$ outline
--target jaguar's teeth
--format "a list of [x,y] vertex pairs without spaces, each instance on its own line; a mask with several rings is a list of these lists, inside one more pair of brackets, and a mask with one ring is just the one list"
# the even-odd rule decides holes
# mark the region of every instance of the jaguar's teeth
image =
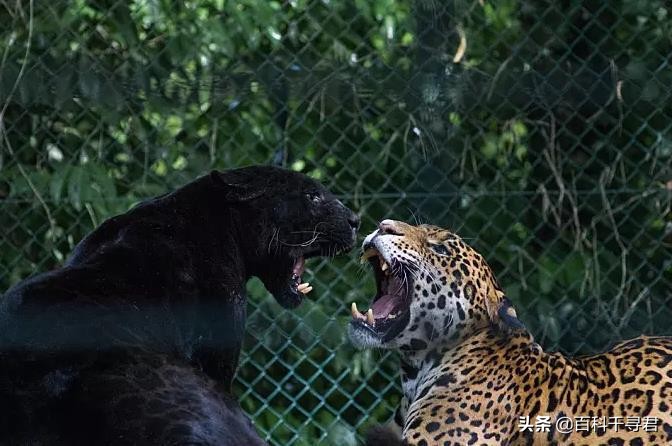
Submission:
[[366,317],[367,315],[367,321],[369,325],[374,326],[375,326],[375,320],[372,309],[369,309],[367,312]]
[[389,267],[388,263],[383,260],[381,262],[381,269],[383,272],[387,271]]
[[394,319],[398,316],[395,314],[391,314],[387,316],[387,319]]
[[374,257],[378,255],[378,252],[373,248],[369,248],[364,251],[364,252],[360,258],[360,263],[365,263],[369,258]]

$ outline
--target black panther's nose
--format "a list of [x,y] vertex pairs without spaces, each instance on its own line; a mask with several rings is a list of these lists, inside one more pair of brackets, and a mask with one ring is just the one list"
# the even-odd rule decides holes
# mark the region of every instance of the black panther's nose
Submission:
[[350,225],[352,229],[356,231],[359,227],[361,221],[359,216],[353,212],[349,210],[349,215],[347,219],[349,224]]
[[347,207],[339,200],[336,200],[339,205],[343,208],[347,215],[346,219],[347,219],[349,225],[355,233],[359,227],[361,222],[360,217]]

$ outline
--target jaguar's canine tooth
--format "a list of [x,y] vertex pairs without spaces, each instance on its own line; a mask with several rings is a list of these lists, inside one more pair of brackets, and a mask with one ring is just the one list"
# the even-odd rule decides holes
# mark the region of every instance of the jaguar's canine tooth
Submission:
[[358,310],[355,302],[352,302],[351,307],[351,313],[353,318],[358,318],[358,317],[360,314]]
[[383,260],[381,262],[381,270],[384,272],[388,270],[389,266],[387,262]]
[[367,312],[367,321],[369,325],[374,326],[375,326],[375,320],[372,309],[369,309]]
[[378,252],[373,248],[369,248],[364,251],[364,252],[360,258],[360,263],[365,263],[369,258],[374,257],[378,255]]
[[300,292],[304,292],[305,289],[310,287],[310,284],[306,282],[307,283],[303,283],[297,286],[297,290]]

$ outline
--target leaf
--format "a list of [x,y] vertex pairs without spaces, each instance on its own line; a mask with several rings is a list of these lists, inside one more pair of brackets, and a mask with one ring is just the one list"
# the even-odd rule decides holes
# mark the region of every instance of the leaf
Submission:
[[85,68],[80,72],[79,79],[79,88],[83,97],[90,99],[96,100],[100,95],[100,83],[98,78],[93,74],[89,68]]
[[555,283],[556,274],[558,267],[557,263],[552,260],[547,256],[542,256],[539,262],[539,283],[540,291],[545,294],[549,294],[552,290]]
[[53,173],[50,180],[49,187],[50,194],[52,201],[56,204],[60,203],[64,186],[70,172],[71,168],[70,166],[64,165]]
[[52,81],[55,83],[55,106],[60,109],[63,105],[72,100],[74,96],[74,81],[75,75],[73,67],[69,64],[65,64],[62,69],[62,70],[57,78]]
[[71,205],[78,211],[82,210],[81,194],[82,188],[82,184],[84,180],[84,170],[81,166],[72,167],[72,171],[68,179],[67,185],[68,191],[68,197]]
[[128,7],[125,3],[121,2],[112,9],[113,13],[113,22],[116,26],[119,33],[125,41],[128,46],[132,46],[137,45],[138,41],[135,26]]

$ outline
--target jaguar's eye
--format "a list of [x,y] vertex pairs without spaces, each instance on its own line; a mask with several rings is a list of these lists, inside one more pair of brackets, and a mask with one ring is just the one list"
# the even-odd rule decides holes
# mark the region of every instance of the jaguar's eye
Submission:
[[431,249],[438,254],[443,255],[449,255],[450,252],[446,246],[442,244],[429,244],[430,249]]

